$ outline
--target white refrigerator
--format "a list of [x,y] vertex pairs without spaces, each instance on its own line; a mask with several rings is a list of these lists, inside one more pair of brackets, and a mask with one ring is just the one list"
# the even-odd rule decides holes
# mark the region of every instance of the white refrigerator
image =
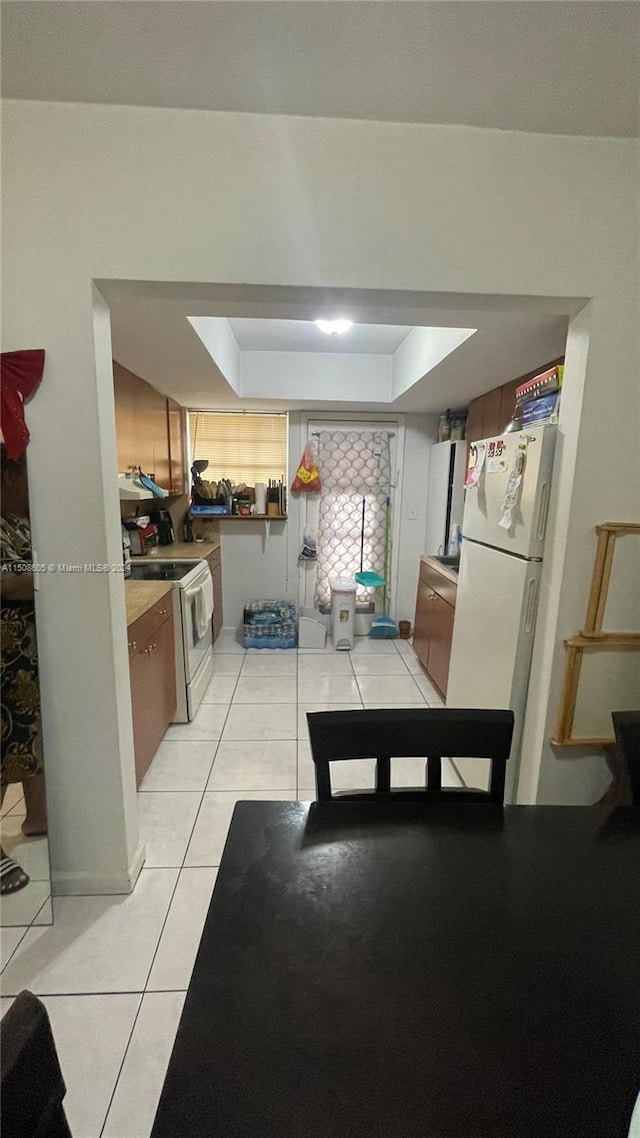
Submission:
[[430,456],[427,496],[427,517],[425,551],[427,555],[446,555],[453,527],[457,524],[461,529],[464,505],[464,487],[467,444],[463,441],[448,441],[432,445]]
[[[472,444],[472,455],[481,467],[474,484],[466,488],[462,530],[463,536],[446,704],[450,707],[512,709],[515,716],[513,743],[507,770],[505,802],[516,801],[522,727],[529,679],[557,428],[552,425],[541,425]],[[487,788],[490,764],[484,760],[460,759],[455,762],[466,785]],[[505,516],[505,500],[518,467],[522,466],[520,482],[512,496],[511,516]]]

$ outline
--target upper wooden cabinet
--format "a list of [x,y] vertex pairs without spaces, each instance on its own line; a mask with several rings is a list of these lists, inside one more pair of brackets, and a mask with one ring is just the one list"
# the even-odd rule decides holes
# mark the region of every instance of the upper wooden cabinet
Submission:
[[151,475],[160,487],[175,495],[186,493],[186,482],[184,448],[184,410],[174,401],[163,395],[147,382],[114,361],[113,367],[118,463],[118,471],[125,472],[130,465],[140,466],[143,472]]
[[[466,434],[469,441],[491,437],[499,434],[505,429],[511,418],[511,413],[515,399],[515,384],[504,385],[510,389],[503,397],[503,387],[496,388],[473,400],[469,406],[467,420]],[[507,413],[506,409],[507,405],[510,409]]]
[[170,490],[172,494],[181,495],[187,492],[187,486],[185,456],[185,410],[176,402],[168,397],[167,401],[167,420],[169,444]]
[[497,433],[503,432],[512,419],[515,408],[516,389],[519,385],[521,381],[517,379],[503,385],[500,389],[501,394],[500,411],[500,426]]
[[466,437],[469,442],[492,437],[503,433],[512,418],[515,405],[515,393],[518,386],[537,375],[564,361],[562,357],[543,365],[527,374],[493,389],[470,402],[467,415]]

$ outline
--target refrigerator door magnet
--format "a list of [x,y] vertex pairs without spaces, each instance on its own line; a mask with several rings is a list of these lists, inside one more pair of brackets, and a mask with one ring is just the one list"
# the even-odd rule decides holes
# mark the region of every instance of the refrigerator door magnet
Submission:
[[498,523],[501,528],[511,532],[513,525],[513,512],[519,499],[526,462],[526,455],[528,447],[528,437],[525,435],[519,444],[514,457],[513,467],[510,473],[507,487],[502,504],[502,515]]

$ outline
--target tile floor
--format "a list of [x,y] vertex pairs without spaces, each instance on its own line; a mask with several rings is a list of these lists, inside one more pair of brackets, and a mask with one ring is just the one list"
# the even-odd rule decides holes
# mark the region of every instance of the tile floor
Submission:
[[[21,829],[26,813],[26,809],[21,784],[11,784],[8,788],[1,808],[0,827],[0,837],[3,850],[29,874],[30,884],[16,894],[3,897],[0,903],[0,925],[17,929],[15,936],[22,935],[23,928],[32,924],[47,924],[51,922],[51,910],[48,841],[46,836],[25,838]],[[3,937],[2,950],[2,963],[7,947]],[[10,944],[14,936],[5,938]]]
[[[231,633],[225,632],[215,644],[215,674],[194,723],[170,727],[138,794],[141,834],[146,846],[146,862],[134,891],[130,896],[68,897],[54,899],[55,924],[47,928],[31,923],[2,930],[2,1013],[24,986],[41,995],[50,1015],[68,1091],[66,1107],[73,1138],[148,1138],[215,880],[233,808],[239,798],[306,800],[315,797],[313,769],[307,738],[306,711],[337,708],[441,705],[440,696],[422,673],[409,643],[360,640],[351,654],[332,651],[244,651]],[[343,789],[371,784],[372,764],[361,762],[335,770],[334,784]],[[424,776],[424,760],[405,759],[397,775],[397,784],[419,784]],[[444,781],[457,784],[455,772],[449,767]]]

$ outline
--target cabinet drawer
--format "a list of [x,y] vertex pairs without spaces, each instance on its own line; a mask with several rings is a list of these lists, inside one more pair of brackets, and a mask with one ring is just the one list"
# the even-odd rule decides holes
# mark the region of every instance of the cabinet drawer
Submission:
[[172,615],[172,596],[170,591],[134,622],[128,629],[129,654],[144,647],[157,631]]
[[432,588],[445,601],[454,608],[456,603],[457,585],[428,565],[421,561],[420,566],[420,581]]

